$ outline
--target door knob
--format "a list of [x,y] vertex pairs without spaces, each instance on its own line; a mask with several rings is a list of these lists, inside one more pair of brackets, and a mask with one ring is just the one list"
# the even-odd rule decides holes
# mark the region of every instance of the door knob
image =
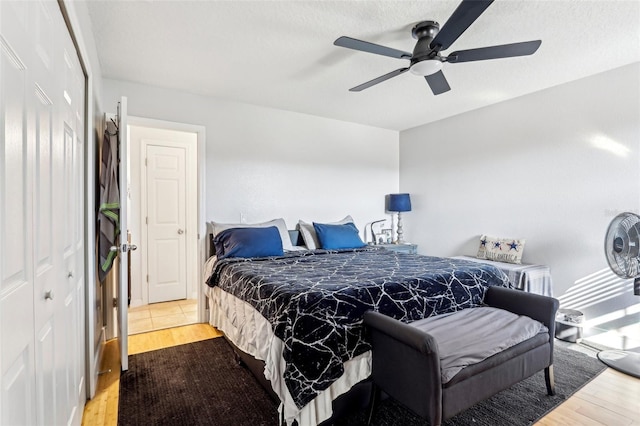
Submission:
[[184,234],[184,230],[182,229],[178,229],[178,234],[180,235]]
[[137,250],[137,245],[135,245],[131,244],[130,246],[129,244],[129,250],[133,251]]
[[46,291],[44,296],[45,300],[53,300],[54,296],[53,290],[49,290],[47,291]]
[[118,251],[118,247],[116,246],[111,246],[110,248],[110,252],[116,252]]

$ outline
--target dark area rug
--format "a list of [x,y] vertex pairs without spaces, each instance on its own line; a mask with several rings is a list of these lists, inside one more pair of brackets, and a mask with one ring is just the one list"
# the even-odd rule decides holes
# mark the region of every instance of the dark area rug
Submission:
[[214,338],[207,340],[129,356],[129,370],[121,375],[118,414],[118,425],[213,425],[217,426],[236,425],[278,425],[277,406],[249,371],[236,363],[231,348],[224,338]]
[[[118,425],[205,425],[228,426],[278,425],[277,406],[247,369],[236,364],[231,348],[223,337],[130,356],[129,370],[121,376]],[[481,426],[508,426],[529,425],[561,403],[605,368],[597,359],[569,348],[569,344],[556,340],[554,358],[556,385],[556,396],[547,397],[543,373],[539,373],[444,422],[446,426],[476,425]],[[427,426],[426,422],[390,399],[385,399],[378,405],[372,424],[380,426]],[[366,410],[360,410],[334,424],[341,426],[366,425]]]

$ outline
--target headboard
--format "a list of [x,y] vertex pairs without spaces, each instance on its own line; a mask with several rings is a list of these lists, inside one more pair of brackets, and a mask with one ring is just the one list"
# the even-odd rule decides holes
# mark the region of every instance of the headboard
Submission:
[[[291,242],[293,246],[304,246],[304,241],[301,234],[298,230],[288,230],[289,235]],[[209,233],[209,248],[208,257],[209,257],[215,254],[215,249],[213,241],[215,236],[211,233]]]

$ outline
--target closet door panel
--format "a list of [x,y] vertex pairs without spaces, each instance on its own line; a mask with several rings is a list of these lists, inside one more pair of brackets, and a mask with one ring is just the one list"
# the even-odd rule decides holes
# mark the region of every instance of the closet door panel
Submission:
[[[77,341],[75,329],[70,327],[64,331],[64,338],[65,346],[60,355],[67,357],[64,366],[65,397],[64,404],[64,424],[72,424],[72,419],[77,409],[76,397],[76,393],[75,389],[77,380],[77,372],[75,367],[77,364]],[[63,324],[72,324],[76,319],[76,301],[75,294],[73,291],[65,300],[64,309],[61,313],[64,318]]]
[[0,2],[0,319],[2,344],[0,350],[0,424],[33,424],[35,415],[34,306],[34,294],[32,228],[33,143],[35,136],[34,117],[28,113],[34,86],[28,71],[33,54],[30,48],[30,34],[28,30],[30,4],[26,2],[20,4]]
[[36,336],[41,336],[41,327],[51,327],[55,307],[61,294],[58,285],[61,275],[61,252],[55,244],[57,236],[55,232],[57,225],[55,221],[56,210],[54,188],[61,184],[56,172],[56,145],[60,145],[54,130],[55,110],[60,104],[55,76],[54,47],[57,41],[53,29],[55,24],[62,24],[55,19],[55,4],[44,1],[32,3],[35,29],[31,31],[35,53],[32,65],[29,71],[34,80],[33,87],[29,88],[29,92],[32,96],[31,107],[34,116],[35,136],[35,146],[33,196],[35,276],[35,296]]
[[[74,373],[75,397],[74,401],[77,408],[74,412],[79,421],[82,417],[82,411],[86,398],[84,378],[85,368],[85,311],[84,307],[85,299],[84,287],[85,283],[84,242],[84,164],[84,142],[82,136],[85,129],[80,126],[82,114],[78,111],[80,106],[76,104],[76,131],[74,165],[75,212],[75,228],[74,233],[75,265],[73,272],[74,296],[74,310],[75,318],[73,324],[77,324],[74,328],[75,335]],[[84,99],[84,89],[78,93],[77,99]],[[74,423],[73,419],[70,424]]]
[[54,238],[53,231],[56,225],[54,221],[53,188],[59,184],[54,173],[53,116],[54,105],[52,100],[53,94],[44,88],[53,86],[50,74],[41,58],[42,54],[38,49],[38,57],[33,70],[35,75],[39,76],[33,89],[33,108],[35,115],[35,152],[34,189],[33,193],[34,203],[34,211],[35,295],[34,301],[35,321],[36,398],[37,402],[36,424],[46,424],[55,418],[57,396],[55,382],[55,345],[56,331],[55,311],[57,299],[61,295],[58,283],[61,276],[61,257],[54,249]]
[[36,79],[42,80],[45,74],[52,71],[55,37],[55,25],[61,20],[60,13],[55,3],[50,1],[39,1],[33,5],[34,29],[33,33],[35,49],[37,56],[37,60],[44,74],[38,74]]
[[2,261],[2,291],[26,281],[29,257],[27,243],[29,219],[27,215],[30,190],[27,185],[28,162],[27,124],[25,91],[27,79],[26,66],[14,48],[3,34],[2,59],[1,71],[2,77],[2,118],[3,132],[2,163],[2,203],[4,207],[2,225],[2,242],[4,246]]
[[[65,119],[63,123],[63,162],[62,167],[63,185],[56,190],[64,204],[62,207],[62,213],[58,224],[61,225],[62,232],[61,237],[64,268],[68,275],[73,275],[73,270],[75,267],[74,233],[75,227],[75,191],[73,187],[74,179],[74,152],[75,144],[74,131]],[[72,280],[66,280],[64,291],[65,296],[73,289]]]
[[58,330],[64,335],[56,340],[64,342],[64,346],[56,356],[64,361],[60,367],[62,377],[65,412],[64,423],[71,424],[78,424],[82,416],[82,406],[85,398],[84,391],[84,301],[79,295],[83,295],[84,273],[84,230],[83,201],[84,181],[83,177],[84,165],[84,147],[83,140],[84,128],[78,128],[84,114],[84,79],[74,46],[69,38],[61,36],[60,54],[60,85],[62,96],[58,115],[61,138],[61,150],[59,171],[62,184],[53,188],[54,198],[61,202],[56,222],[61,230],[58,240],[61,247],[63,276],[62,281],[64,304],[58,321],[65,325],[64,330]]
[[34,411],[32,381],[33,374],[31,356],[30,351],[25,350],[14,360],[4,373],[2,379],[2,425],[29,425],[33,424],[33,415]]
[[55,374],[55,339],[53,319],[44,325],[40,330],[36,338],[35,362],[36,364],[36,399],[37,403],[36,410],[36,424],[42,425],[51,423],[51,420],[56,418],[56,404],[59,398],[56,393]]
[[34,196],[34,205],[36,248],[35,246],[37,275],[41,276],[54,267],[53,238],[53,192],[54,180],[52,162],[53,147],[52,134],[52,102],[46,92],[36,83],[35,91],[36,133],[35,189]]
[[[64,135],[63,179],[64,183],[60,194],[64,204],[63,209],[66,213],[60,218],[63,231],[62,239],[63,243],[63,260],[67,275],[79,277],[78,268],[83,268],[82,259],[78,259],[78,244],[82,245],[83,231],[82,214],[83,208],[81,204],[83,187],[82,176],[83,146],[77,142],[82,134],[82,130],[77,129],[79,109],[85,102],[76,86],[78,81],[79,66],[73,45],[69,42],[63,45],[63,73],[62,90],[64,99],[61,111],[61,116]],[[66,295],[73,291],[75,280],[70,279],[64,295]]]

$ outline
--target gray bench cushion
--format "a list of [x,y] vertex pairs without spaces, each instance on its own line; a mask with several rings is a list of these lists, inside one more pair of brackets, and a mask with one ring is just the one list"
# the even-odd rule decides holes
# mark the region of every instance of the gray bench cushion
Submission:
[[[492,356],[548,331],[544,325],[528,317],[514,314],[505,310],[488,307],[479,307],[466,309],[453,313],[431,317],[410,323],[410,325],[428,333],[435,338],[438,345],[440,356],[442,383],[446,384],[462,370],[469,366],[475,365]],[[529,343],[536,345],[545,343],[549,338],[540,337]]]

